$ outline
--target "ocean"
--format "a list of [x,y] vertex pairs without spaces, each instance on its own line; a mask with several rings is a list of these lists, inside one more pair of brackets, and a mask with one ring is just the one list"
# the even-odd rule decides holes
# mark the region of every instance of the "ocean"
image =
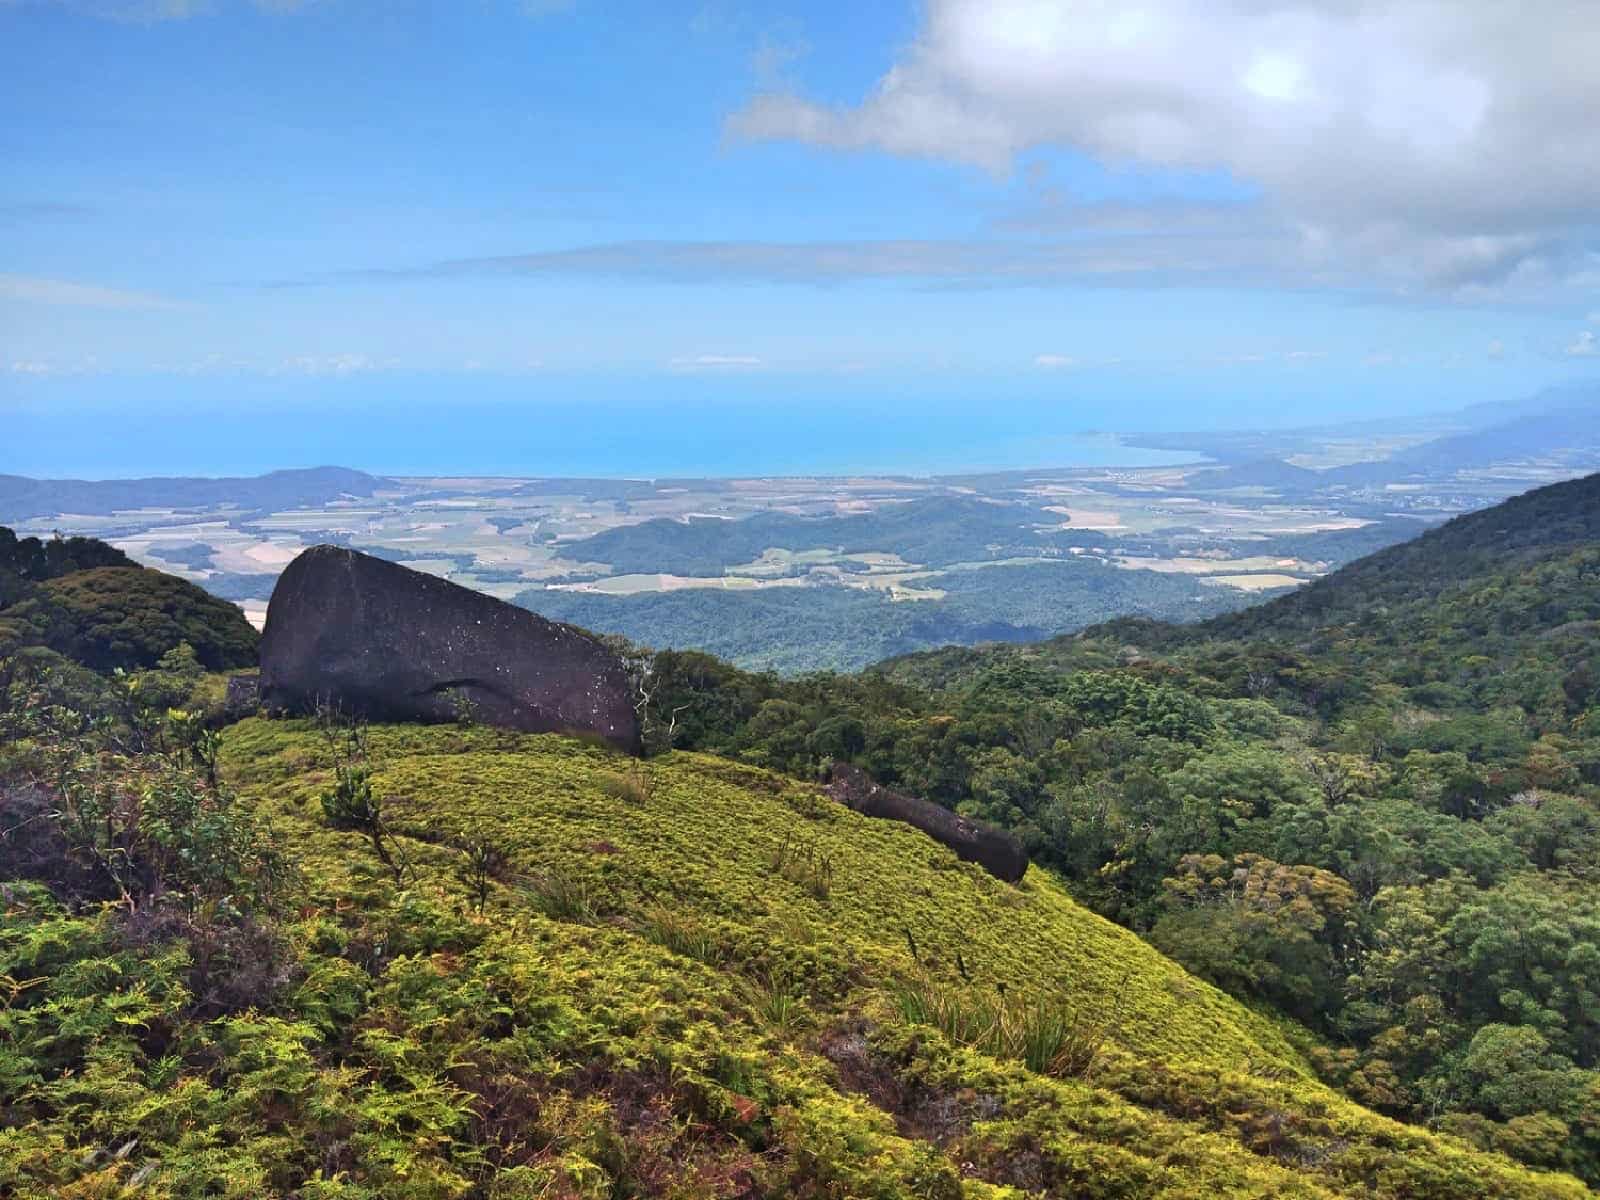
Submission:
[[[1243,390],[1232,377],[1084,372],[993,378],[970,372],[895,379],[864,375],[785,377],[760,373],[581,376],[406,375],[374,372],[338,379],[251,375],[98,377],[41,381],[0,396],[7,436],[0,443],[0,472],[51,478],[253,474],[277,468],[337,464],[386,474],[640,477],[892,473],[917,475],[1056,466],[1133,466],[1194,461],[1192,454],[1129,448],[1104,431],[1283,428],[1343,417],[1397,415],[1400,406],[1327,379],[1310,386],[1286,375],[1274,385]],[[1452,408],[1479,397],[1457,377],[1411,391],[1403,407],[1415,412]]]

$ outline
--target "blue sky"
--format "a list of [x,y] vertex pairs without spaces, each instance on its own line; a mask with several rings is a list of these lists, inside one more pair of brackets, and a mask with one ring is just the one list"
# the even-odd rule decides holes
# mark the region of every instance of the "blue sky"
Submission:
[[[927,5],[316,0],[0,0],[0,403],[27,437],[0,454],[0,470],[97,473],[245,468],[330,459],[394,469],[740,470],[1017,465],[1069,454],[1073,430],[1253,426],[1449,407],[1599,374],[1600,267],[1594,144],[1593,11],[1553,1],[1547,28],[1511,30],[1469,17],[1436,29],[1438,6],[1371,5],[1364,25],[1315,0],[1264,21],[1260,5],[1220,0],[1202,28],[1185,28],[1187,5],[1153,0],[1141,24],[1097,0],[932,0]],[[511,426],[587,428],[581,455],[492,437]],[[295,433],[261,437],[278,413]]]

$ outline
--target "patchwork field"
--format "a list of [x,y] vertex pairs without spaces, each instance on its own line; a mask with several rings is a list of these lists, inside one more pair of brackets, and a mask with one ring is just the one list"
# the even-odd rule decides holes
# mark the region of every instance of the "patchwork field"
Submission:
[[[661,645],[700,646],[755,665],[788,671],[863,665],[870,657],[942,644],[1046,636],[1126,613],[1180,620],[1203,617],[1301,583],[1453,513],[1481,505],[1523,487],[1529,466],[1439,485],[1308,491],[1244,476],[1236,484],[1210,464],[1194,466],[1062,469],[962,477],[822,477],[659,480],[419,477],[388,479],[332,469],[295,473],[297,487],[262,490],[270,477],[241,481],[226,504],[138,503],[92,510],[0,516],[23,533],[82,533],[105,538],[145,564],[188,578],[236,604],[260,627],[278,572],[306,547],[324,542],[348,545],[564,619]],[[832,635],[801,634],[842,621],[877,632],[834,646]],[[122,487],[135,502],[162,480]]]

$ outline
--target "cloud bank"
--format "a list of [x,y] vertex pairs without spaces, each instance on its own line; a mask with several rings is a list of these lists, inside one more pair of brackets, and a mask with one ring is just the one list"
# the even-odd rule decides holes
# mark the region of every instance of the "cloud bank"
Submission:
[[1308,261],[1352,260],[1398,287],[1425,286],[1456,291],[1591,282],[1600,277],[1600,26],[1593,0],[1540,0],[1522,5],[1448,0],[1151,0],[928,0],[919,34],[866,98],[852,106],[826,105],[789,90],[760,94],[727,122],[733,136],[955,161],[1004,173],[1023,152],[1042,147],[1074,147],[1104,162],[1186,170],[1222,170],[1263,190],[1270,213],[1293,228]]
[[0,302],[8,301],[29,304],[120,310],[160,310],[180,307],[176,302],[154,294],[112,288],[99,285],[11,274],[0,274]]

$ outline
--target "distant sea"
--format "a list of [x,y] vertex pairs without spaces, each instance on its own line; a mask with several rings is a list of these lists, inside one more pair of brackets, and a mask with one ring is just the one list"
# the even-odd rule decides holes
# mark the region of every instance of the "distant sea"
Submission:
[[244,399],[225,405],[97,407],[91,412],[29,406],[9,416],[13,436],[0,458],[0,472],[58,478],[253,474],[284,467],[335,464],[394,475],[469,475],[637,477],[890,473],[920,475],[1056,466],[1133,466],[1196,461],[1193,454],[1123,447],[1113,435],[1087,431],[1083,416],[1057,404],[853,399],[848,402],[741,403],[682,396],[656,401],[542,400],[537,403],[397,400],[312,405]]
[[367,373],[344,378],[277,376],[89,376],[13,381],[0,388],[0,473],[53,477],[251,474],[282,467],[337,464],[388,474],[600,476],[638,477],[895,473],[919,475],[1036,467],[1142,465],[1196,461],[1190,454],[1129,448],[1102,431],[1280,428],[1322,421],[1435,410],[1510,394],[1501,383],[1435,375],[1416,378],[1401,407],[1338,372],[1279,372],[1244,388],[1236,375],[1071,371],[1004,377],[955,372],[892,380],[873,375],[785,376],[753,372],[616,376]]

